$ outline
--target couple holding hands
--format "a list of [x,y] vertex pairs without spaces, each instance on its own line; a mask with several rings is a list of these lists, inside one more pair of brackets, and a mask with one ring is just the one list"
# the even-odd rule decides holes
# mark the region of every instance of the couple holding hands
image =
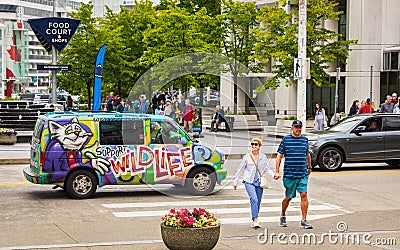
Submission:
[[283,227],[287,227],[286,216],[286,211],[292,198],[296,198],[296,191],[300,194],[301,200],[301,207],[302,219],[299,225],[306,229],[312,229],[312,226],[306,219],[308,208],[307,186],[308,182],[308,177],[311,172],[312,168],[308,145],[308,139],[301,135],[302,127],[302,122],[298,120],[293,122],[290,135],[285,136],[280,143],[276,160],[276,166],[275,173],[270,169],[266,155],[260,152],[262,144],[262,140],[254,137],[251,141],[251,152],[245,155],[234,178],[233,187],[236,190],[241,175],[243,175],[243,182],[250,199],[250,203],[252,216],[252,227],[257,228],[261,227],[258,220],[258,216],[262,198],[263,188],[260,186],[261,178],[267,174],[276,181],[280,178],[280,165],[283,158],[285,158],[283,174],[283,184],[285,188],[285,196],[282,202],[282,207],[279,222],[279,226]]

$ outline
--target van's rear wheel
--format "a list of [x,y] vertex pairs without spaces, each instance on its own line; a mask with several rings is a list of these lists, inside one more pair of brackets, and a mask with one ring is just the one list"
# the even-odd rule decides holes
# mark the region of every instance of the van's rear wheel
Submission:
[[208,168],[204,167],[198,167],[191,172],[187,178],[186,183],[186,187],[188,192],[193,195],[197,195],[197,196],[210,194],[213,191],[216,184],[216,176],[215,172],[214,172]]
[[65,189],[68,194],[71,198],[80,199],[90,198],[93,197],[96,191],[97,187],[97,180],[94,174],[90,171],[81,169],[74,172],[67,178],[65,185]]

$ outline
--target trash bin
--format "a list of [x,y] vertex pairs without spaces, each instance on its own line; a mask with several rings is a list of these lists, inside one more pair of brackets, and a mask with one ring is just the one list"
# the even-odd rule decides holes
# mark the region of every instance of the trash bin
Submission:
[[232,132],[234,129],[234,119],[235,121],[234,117],[229,116],[225,116],[225,122],[226,132]]

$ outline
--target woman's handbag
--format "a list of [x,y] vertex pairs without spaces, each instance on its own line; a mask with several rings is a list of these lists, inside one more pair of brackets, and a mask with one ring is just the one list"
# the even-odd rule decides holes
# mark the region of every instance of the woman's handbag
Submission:
[[260,187],[264,189],[268,189],[269,188],[267,184],[267,178],[266,176],[262,176],[257,164],[256,163],[251,154],[250,153],[250,157],[255,165],[257,170],[259,174],[260,182]]

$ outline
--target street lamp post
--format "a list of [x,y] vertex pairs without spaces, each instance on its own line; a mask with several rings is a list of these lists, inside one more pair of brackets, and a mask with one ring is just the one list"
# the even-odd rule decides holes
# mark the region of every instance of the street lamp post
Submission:
[[[300,62],[305,62],[306,58],[306,47],[307,35],[306,31],[307,15],[307,0],[299,0],[299,15],[298,38],[298,58],[302,61]],[[303,123],[303,133],[306,129],[306,76],[303,64],[301,68],[302,72],[301,77],[297,81],[297,119]]]

